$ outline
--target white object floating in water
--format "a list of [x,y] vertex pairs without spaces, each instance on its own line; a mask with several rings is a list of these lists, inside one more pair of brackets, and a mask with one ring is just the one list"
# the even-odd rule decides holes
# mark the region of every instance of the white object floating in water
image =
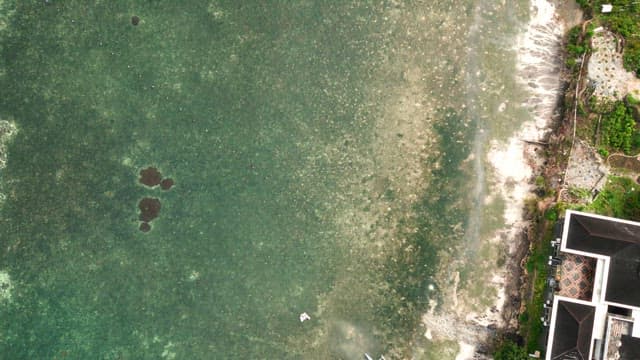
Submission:
[[299,318],[301,322],[303,322],[307,320],[309,320],[312,318],[305,312],[304,312],[300,314]]

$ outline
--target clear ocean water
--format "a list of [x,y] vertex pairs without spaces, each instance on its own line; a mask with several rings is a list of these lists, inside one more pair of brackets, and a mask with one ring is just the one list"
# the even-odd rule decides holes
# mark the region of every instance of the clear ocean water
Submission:
[[[364,353],[391,358],[447,358],[430,352],[419,321],[431,302],[441,302],[446,284],[436,277],[445,260],[461,264],[462,283],[473,281],[473,259],[485,249],[480,238],[501,225],[501,202],[484,203],[490,175],[482,158],[490,138],[506,138],[529,115],[518,105],[497,111],[501,103],[517,104],[525,96],[515,80],[514,40],[528,18],[528,1],[445,0],[441,1],[112,1],[0,1],[0,118],[16,125],[17,133],[7,145],[8,165],[0,171],[0,274],[7,278],[0,300],[0,359],[362,359]],[[145,197],[159,198],[162,207],[149,232],[140,231],[138,202]],[[170,190],[139,184],[140,171],[151,165],[176,182]],[[484,297],[482,285],[476,283],[473,294]],[[299,322],[303,311],[312,319]]]

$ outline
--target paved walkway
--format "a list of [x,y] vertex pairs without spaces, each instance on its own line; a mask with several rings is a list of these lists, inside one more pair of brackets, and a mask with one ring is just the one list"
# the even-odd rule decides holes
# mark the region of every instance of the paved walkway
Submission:
[[593,290],[593,286],[595,271],[596,260],[592,258],[570,254],[564,254],[564,258],[560,270],[561,275],[559,295],[587,301],[591,301]]

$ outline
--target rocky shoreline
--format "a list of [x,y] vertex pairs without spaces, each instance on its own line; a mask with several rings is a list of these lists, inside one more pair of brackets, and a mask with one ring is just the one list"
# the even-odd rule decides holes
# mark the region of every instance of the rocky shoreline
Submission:
[[[464,294],[455,293],[460,279],[454,277],[453,292],[447,295],[455,306],[454,310],[442,313],[432,310],[423,317],[426,339],[444,339],[456,341],[459,349],[455,360],[491,358],[491,353],[504,337],[517,338],[520,325],[519,320],[532,293],[532,283],[525,265],[533,247],[542,232],[541,225],[526,208],[536,202],[536,177],[541,176],[551,179],[561,174],[561,164],[552,164],[548,155],[553,151],[562,151],[563,135],[564,95],[569,87],[571,78],[565,66],[564,41],[566,31],[582,21],[582,14],[575,3],[556,0],[531,0],[531,18],[514,48],[517,56],[517,82],[530,94],[520,106],[532,114],[532,119],[524,123],[508,140],[492,140],[488,145],[487,161],[493,172],[492,182],[488,185],[491,194],[501,194],[505,203],[503,215],[505,226],[493,233],[488,240],[490,244],[499,244],[507,254],[505,263],[494,270],[489,286],[494,287],[497,292],[492,304],[483,311],[464,311],[468,306],[463,299]],[[496,111],[501,112],[510,104],[502,103]],[[538,215],[545,212],[542,208],[537,211]],[[551,167],[558,175],[550,174]]]
[[[640,91],[640,80],[623,67],[621,43],[625,41],[606,28],[595,26],[574,14],[582,12],[573,5],[573,10],[561,1],[555,1],[555,13],[564,23],[566,30],[581,24],[582,34],[588,43],[581,56],[573,61],[573,54],[568,50],[566,34],[558,57],[562,62],[559,78],[561,82],[553,114],[549,119],[547,131],[543,136],[526,140],[522,148],[524,159],[532,173],[527,184],[533,196],[528,199],[523,219],[526,224],[513,252],[513,261],[508,264],[510,276],[506,279],[505,288],[507,299],[501,311],[505,325],[498,341],[508,340],[521,346],[526,342],[530,353],[532,341],[535,348],[543,345],[535,342],[537,338],[523,332],[531,331],[538,319],[534,317],[524,324],[519,319],[531,314],[527,307],[537,307],[536,298],[542,297],[540,284],[545,282],[545,276],[531,272],[530,258],[545,253],[557,219],[565,207],[587,207],[605,187],[615,165],[610,163],[611,156],[625,157],[621,152],[608,156],[607,144],[599,143],[600,117],[607,116],[605,112],[593,111],[601,101],[622,102],[628,93],[636,98]],[[588,199],[581,199],[571,192],[586,191]],[[579,133],[591,125],[595,133]],[[581,106],[589,107],[585,111]],[[598,118],[596,127],[594,118]],[[590,209],[594,212],[602,211]]]
[[[532,9],[534,13],[527,32],[553,31],[561,28],[556,44],[550,40],[545,43],[547,49],[546,58],[539,64],[548,66],[549,73],[543,76],[548,88],[539,88],[531,86],[533,92],[540,91],[535,96],[546,97],[546,107],[541,110],[539,106],[533,108],[535,121],[524,124],[519,132],[512,138],[508,152],[511,156],[510,162],[503,156],[496,156],[492,163],[503,181],[503,186],[509,181],[517,180],[511,199],[513,207],[511,214],[505,214],[505,218],[518,219],[512,222],[512,232],[510,237],[513,241],[509,246],[510,261],[506,264],[507,269],[504,288],[505,298],[500,313],[503,326],[498,330],[496,341],[506,338],[512,339],[516,343],[521,341],[519,317],[525,312],[525,306],[531,299],[534,292],[531,274],[526,270],[526,264],[536,243],[541,241],[545,231],[544,219],[540,216],[553,202],[543,199],[536,184],[536,179],[541,177],[545,179],[550,187],[560,189],[565,164],[558,162],[559,158],[551,154],[562,154],[566,149],[567,122],[564,115],[566,112],[564,99],[571,87],[573,76],[563,64],[567,54],[564,50],[565,33],[572,27],[582,22],[582,13],[574,2],[536,0],[532,0]],[[527,67],[523,65],[524,77],[540,77],[540,73],[527,74]],[[473,358],[478,359],[484,356],[485,350],[475,353]],[[527,44],[521,44],[521,51],[527,52],[530,48],[526,48]],[[514,169],[513,162],[525,167]],[[533,40],[539,39],[540,34],[533,34]],[[548,33],[548,38],[552,38],[555,33]],[[488,344],[489,349],[497,345]]]

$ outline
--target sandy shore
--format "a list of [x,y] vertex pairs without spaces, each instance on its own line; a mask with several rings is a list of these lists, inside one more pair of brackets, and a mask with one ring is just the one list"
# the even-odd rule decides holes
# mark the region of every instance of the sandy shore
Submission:
[[[504,268],[498,270],[491,281],[498,291],[493,306],[483,314],[470,313],[465,319],[467,326],[487,327],[490,323],[507,330],[516,328],[519,301],[513,301],[517,296],[521,278],[520,263],[526,252],[528,241],[525,235],[528,225],[523,212],[525,200],[534,196],[533,176],[538,173],[543,160],[538,153],[537,146],[525,141],[541,141],[548,135],[556,115],[558,100],[562,90],[561,75],[562,68],[561,49],[563,33],[581,18],[577,9],[568,7],[561,2],[556,4],[547,0],[531,0],[531,18],[524,33],[517,40],[517,79],[530,95],[521,106],[527,109],[532,116],[531,120],[526,122],[506,141],[491,140],[487,159],[493,170],[495,181],[490,186],[490,193],[503,195],[505,202],[505,208],[503,216],[505,227],[494,234],[490,242],[502,242],[508,250],[510,260]],[[482,341],[490,341],[490,336],[477,336],[475,341],[456,335],[460,350],[455,360],[478,359],[487,357],[478,351],[484,345]]]
[[[497,179],[493,191],[503,191],[506,202],[504,215],[505,225],[500,238],[507,239],[508,248],[512,261],[504,275],[504,287],[496,305],[501,309],[502,325],[508,329],[516,329],[518,309],[514,308],[517,304],[508,304],[504,300],[508,293],[515,297],[520,286],[521,272],[517,271],[528,247],[527,230],[529,224],[524,215],[525,200],[534,197],[534,176],[541,173],[544,160],[540,146],[532,142],[544,141],[551,130],[552,125],[560,117],[558,105],[562,92],[562,39],[565,32],[582,20],[582,14],[574,5],[546,0],[531,0],[532,15],[526,31],[519,39],[517,48],[518,60],[518,80],[523,86],[527,86],[531,97],[523,105],[532,115],[532,119],[524,123],[516,133],[505,142],[492,141],[488,159],[493,168]],[[474,356],[459,357],[459,360],[468,359]]]

